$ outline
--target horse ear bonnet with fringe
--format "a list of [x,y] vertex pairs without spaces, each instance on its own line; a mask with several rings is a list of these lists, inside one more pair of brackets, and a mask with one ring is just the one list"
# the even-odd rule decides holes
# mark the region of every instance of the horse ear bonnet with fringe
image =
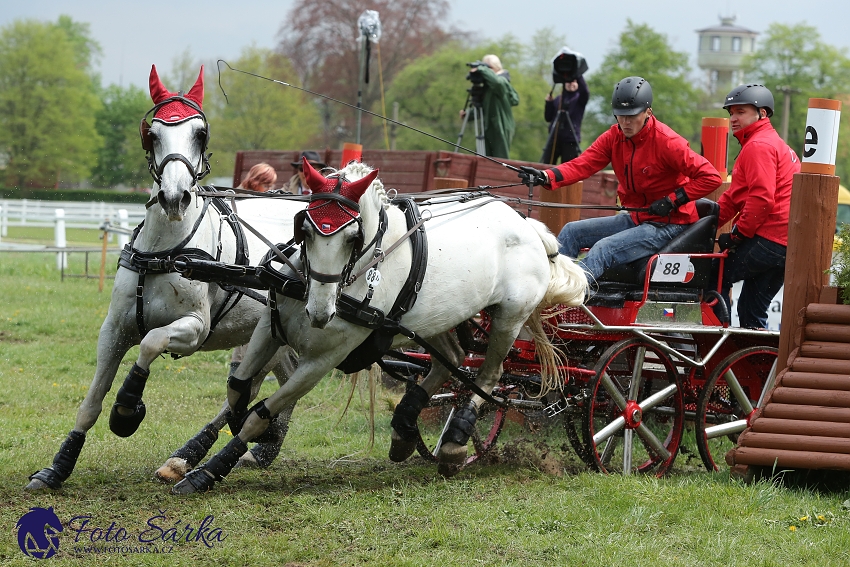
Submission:
[[[174,101],[164,105],[155,112],[153,119],[168,123],[176,123],[195,116],[200,116],[199,112],[190,106],[179,101]],[[152,65],[149,81],[150,94],[153,102],[157,104],[171,97],[179,96],[183,93],[173,93],[167,90],[159,78],[155,65]],[[202,109],[204,94],[203,64],[197,80],[188,93],[182,96],[196,103]]]
[[[324,235],[332,235],[359,217],[359,200],[371,184],[378,177],[379,169],[374,170],[364,177],[356,181],[350,182],[341,177],[332,177],[326,178],[316,171],[307,160],[303,157],[302,164],[307,184],[313,192],[306,213],[312,224]],[[328,199],[328,194],[340,196]]]

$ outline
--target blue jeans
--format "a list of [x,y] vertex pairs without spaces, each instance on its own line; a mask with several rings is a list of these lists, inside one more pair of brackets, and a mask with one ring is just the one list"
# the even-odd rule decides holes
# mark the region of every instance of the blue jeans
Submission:
[[609,268],[615,265],[626,264],[641,258],[646,258],[654,254],[686,229],[689,225],[658,223],[643,223],[636,226],[629,214],[617,214],[613,216],[593,218],[567,223],[562,229],[558,237],[560,253],[575,259],[582,248],[591,248],[584,259],[579,263],[588,275],[591,284]]
[[725,262],[721,294],[729,309],[730,305],[730,289],[736,281],[744,281],[737,305],[739,323],[742,328],[767,328],[767,309],[784,282],[786,248],[787,247],[758,236],[746,240],[730,253]]

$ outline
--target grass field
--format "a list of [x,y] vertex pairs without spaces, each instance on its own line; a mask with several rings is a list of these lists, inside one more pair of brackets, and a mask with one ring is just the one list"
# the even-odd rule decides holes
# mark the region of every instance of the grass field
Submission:
[[[839,477],[827,488],[783,483],[760,482],[748,485],[699,470],[699,460],[681,454],[673,473],[664,479],[606,476],[584,471],[554,426],[536,434],[512,422],[491,463],[474,464],[449,481],[437,476],[436,467],[415,456],[402,465],[387,460],[390,410],[401,394],[384,386],[379,390],[375,446],[370,450],[366,395],[356,391],[350,409],[342,415],[350,383],[328,377],[297,406],[281,457],[267,470],[237,469],[212,493],[186,498],[170,496],[168,487],[153,480],[153,471],[216,412],[222,400],[229,356],[226,352],[201,353],[185,359],[155,361],[145,394],[149,414],[135,435],[124,440],[110,433],[106,414],[90,432],[75,470],[60,493],[24,493],[28,475],[48,464],[66,436],[94,372],[96,334],[108,308],[110,283],[98,294],[96,280],[68,279],[61,283],[53,254],[0,253],[0,524],[0,565],[33,565],[18,547],[16,522],[33,507],[52,508],[64,526],[53,562],[65,565],[291,565],[573,565],[606,566],[709,565],[726,566],[847,565],[850,554],[850,498],[847,479]],[[133,348],[122,364],[118,381],[128,372],[137,353]],[[106,413],[114,401],[115,387],[103,403]],[[261,397],[273,391],[267,382]]]

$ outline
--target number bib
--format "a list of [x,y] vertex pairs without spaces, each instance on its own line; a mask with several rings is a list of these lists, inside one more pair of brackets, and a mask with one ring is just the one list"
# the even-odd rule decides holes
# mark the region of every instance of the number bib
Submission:
[[685,283],[690,281],[694,276],[695,269],[693,264],[690,260],[690,255],[686,254],[659,254],[651,279],[652,282],[664,282]]

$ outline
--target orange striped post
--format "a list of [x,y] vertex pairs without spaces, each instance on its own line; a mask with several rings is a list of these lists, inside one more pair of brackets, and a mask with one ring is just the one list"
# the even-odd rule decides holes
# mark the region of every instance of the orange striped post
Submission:
[[728,175],[727,164],[729,122],[728,118],[704,117],[702,121],[701,141],[702,147],[702,154],[715,168],[725,183]]
[[343,168],[352,161],[361,161],[362,155],[362,145],[354,143],[344,143],[340,169]]

